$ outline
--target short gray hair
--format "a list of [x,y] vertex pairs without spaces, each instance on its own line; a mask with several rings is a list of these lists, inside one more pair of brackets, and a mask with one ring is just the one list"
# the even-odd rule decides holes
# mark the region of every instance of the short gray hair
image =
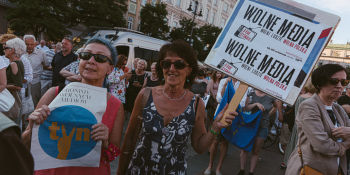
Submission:
[[25,41],[27,39],[33,39],[35,43],[36,41],[35,36],[33,35],[24,35],[23,40]]
[[6,47],[8,47],[14,49],[15,49],[15,55],[19,58],[24,54],[26,53],[26,45],[24,41],[22,39],[18,38],[13,38],[15,39],[8,40],[6,43]]
[[144,70],[145,69],[147,69],[147,64],[146,60],[142,59],[139,59],[138,63],[141,62],[143,62],[145,66]]

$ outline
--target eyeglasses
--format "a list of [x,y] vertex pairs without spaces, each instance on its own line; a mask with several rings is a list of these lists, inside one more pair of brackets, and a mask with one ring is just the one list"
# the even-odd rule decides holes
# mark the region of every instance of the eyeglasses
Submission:
[[83,60],[88,60],[93,56],[96,62],[100,63],[104,63],[108,61],[109,61],[110,64],[113,64],[110,58],[104,55],[98,54],[93,54],[89,52],[80,52],[79,54],[79,58]]
[[342,86],[347,86],[348,85],[350,80],[343,79],[331,78],[328,80],[331,85],[336,85],[340,82]]
[[178,60],[174,62],[172,62],[168,60],[165,60],[161,61],[161,67],[164,69],[169,69],[171,66],[173,64],[176,70],[177,69],[179,70],[183,69],[187,66],[189,66],[182,60]]

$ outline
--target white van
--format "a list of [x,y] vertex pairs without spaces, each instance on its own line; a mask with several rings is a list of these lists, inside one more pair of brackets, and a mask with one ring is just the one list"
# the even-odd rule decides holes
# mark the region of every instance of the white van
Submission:
[[151,63],[156,61],[158,58],[158,53],[161,47],[165,44],[169,43],[169,42],[144,35],[140,32],[122,28],[116,28],[112,30],[97,30],[89,35],[84,39],[88,39],[91,37],[101,37],[111,41],[112,45],[117,49],[118,54],[122,54],[128,56],[127,66],[131,69],[133,65],[134,58],[139,58],[143,59],[147,61],[147,66],[146,70],[150,70]]

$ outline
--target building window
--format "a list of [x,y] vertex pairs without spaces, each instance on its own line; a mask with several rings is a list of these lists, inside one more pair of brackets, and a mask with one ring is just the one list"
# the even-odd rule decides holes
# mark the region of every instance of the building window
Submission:
[[173,23],[173,27],[176,28],[177,28],[178,22],[174,21]]
[[226,22],[226,20],[227,19],[223,18],[222,17],[220,26],[223,28]]
[[181,6],[181,0],[176,0],[176,6],[179,7]]
[[128,29],[132,29],[133,25],[133,19],[134,21],[133,17],[128,17]]
[[155,6],[157,2],[157,0],[152,0],[151,3],[151,5]]
[[217,6],[217,0],[213,0],[213,5]]
[[141,6],[145,6],[147,2],[147,0],[142,0],[141,2]]
[[214,24],[214,22],[216,14],[214,11],[211,17],[210,23],[213,24]]
[[134,3],[129,3],[129,13],[136,14],[136,4]]
[[226,14],[228,11],[228,4],[225,2],[223,5],[223,10]]
[[206,14],[205,19],[208,23],[209,20],[209,17],[210,11],[208,7],[206,10]]

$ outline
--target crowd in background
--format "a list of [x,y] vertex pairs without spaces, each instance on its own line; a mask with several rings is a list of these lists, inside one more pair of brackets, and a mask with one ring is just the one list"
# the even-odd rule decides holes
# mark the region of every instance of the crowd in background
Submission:
[[[126,66],[128,59],[127,55],[117,55],[115,49],[102,39],[89,40],[83,47],[73,52],[73,41],[67,37],[56,43],[43,40],[39,43],[33,35],[16,36],[12,34],[0,35],[1,50],[0,57],[0,93],[6,88],[16,100],[11,110],[1,112],[1,117],[6,116],[18,125],[23,133],[23,143],[29,145],[32,123],[42,123],[50,113],[47,106],[59,92],[69,83],[76,82],[107,88],[113,100],[106,105],[114,105],[115,109],[106,109],[105,115],[113,116],[113,121],[120,122],[102,123],[93,128],[102,134],[95,139],[103,141],[103,149],[113,149],[121,151],[118,169],[118,174],[181,174],[186,172],[187,164],[185,158],[188,140],[191,139],[194,150],[199,153],[209,150],[210,160],[203,174],[210,175],[214,170],[214,159],[219,149],[219,159],[215,169],[215,174],[220,175],[227,151],[229,143],[221,133],[221,129],[230,126],[221,124],[219,120],[223,114],[213,120],[229,82],[233,84],[235,91],[241,82],[209,68],[198,68],[196,54],[188,44],[178,41],[166,45],[161,48],[158,61],[148,65],[144,59],[134,58],[130,68]],[[272,131],[271,123],[280,122],[282,132],[280,141],[285,152],[280,168],[287,168],[286,174],[298,174],[303,169],[311,168],[325,174],[347,174],[349,161],[347,151],[350,146],[350,88],[346,71],[342,66],[330,64],[317,68],[307,82],[294,106],[287,105],[257,89],[249,88],[240,103],[243,111],[251,112],[262,111],[262,118],[255,138],[248,171],[250,175],[254,174],[260,152],[265,140]],[[71,172],[108,173],[109,165],[101,161],[101,168],[87,170],[77,169],[49,170],[35,174],[48,174],[63,171]],[[237,170],[238,175],[244,175],[249,152],[242,149],[240,153],[240,170]],[[22,152],[24,165],[22,173],[31,172],[30,168],[33,162],[27,154]],[[122,130],[124,123],[124,115],[128,125],[122,145],[121,143]],[[232,111],[227,119],[229,125],[237,114],[237,113]],[[14,146],[23,151],[24,147],[18,144]],[[15,129],[15,135],[19,135]]]

